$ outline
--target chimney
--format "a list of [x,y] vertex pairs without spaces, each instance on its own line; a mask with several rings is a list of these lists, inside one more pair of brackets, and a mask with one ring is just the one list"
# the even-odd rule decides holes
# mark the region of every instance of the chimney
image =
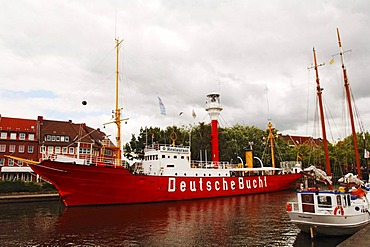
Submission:
[[40,124],[41,126],[43,122],[43,116],[38,116],[37,120]]

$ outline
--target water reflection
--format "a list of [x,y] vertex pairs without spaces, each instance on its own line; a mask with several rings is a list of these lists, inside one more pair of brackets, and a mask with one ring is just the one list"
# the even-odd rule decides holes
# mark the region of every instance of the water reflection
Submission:
[[302,234],[295,226],[291,224],[285,210],[285,201],[294,200],[295,193],[291,191],[266,194],[181,202],[96,207],[86,207],[64,208],[61,204],[56,202],[32,204],[14,204],[0,205],[0,223],[3,229],[0,233],[0,241],[8,246],[21,246],[25,245],[70,246],[80,245],[95,246],[257,246],[335,246],[343,240],[324,238],[319,238],[312,242],[307,234]]

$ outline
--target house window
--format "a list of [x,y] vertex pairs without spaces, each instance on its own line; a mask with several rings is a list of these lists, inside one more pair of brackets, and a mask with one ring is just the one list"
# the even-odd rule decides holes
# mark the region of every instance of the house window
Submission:
[[41,154],[45,154],[46,150],[46,147],[45,146],[41,146],[40,148],[40,152]]
[[7,137],[7,132],[1,132],[1,137],[0,138],[2,139],[6,139]]
[[60,142],[58,141],[60,141],[60,136],[56,136],[56,141]]
[[0,166],[4,166],[5,162],[5,158],[0,158]]
[[55,141],[56,137],[56,136],[53,135],[51,138],[52,141]]
[[20,133],[19,136],[20,141],[21,140],[25,140],[26,136],[26,134],[24,133]]
[[14,160],[10,158],[8,160],[8,166],[14,166]]
[[61,152],[61,147],[57,146],[56,148],[55,146],[55,152],[56,154],[60,154]]
[[69,147],[69,154],[74,154],[74,148],[73,147]]
[[10,139],[11,139],[15,140],[16,138],[16,133],[10,133]]
[[0,152],[6,152],[6,146],[7,145],[4,144],[0,145]]
[[48,154],[53,154],[54,148],[53,150],[53,146],[48,146]]
[[33,153],[34,151],[34,146],[28,146],[28,153]]
[[16,148],[16,146],[14,145],[9,145],[9,152],[14,153]]
[[65,136],[65,142],[69,142],[69,136]]
[[34,140],[35,136],[34,134],[29,134],[28,139],[29,140]]
[[63,142],[65,141],[65,137],[64,136],[60,136],[60,141]]
[[62,149],[62,153],[65,154],[67,154],[68,150],[68,148],[67,147],[63,147]]
[[23,161],[19,160],[17,162],[18,167],[19,166],[23,166]]
[[46,135],[45,140],[47,141],[51,141],[51,135]]

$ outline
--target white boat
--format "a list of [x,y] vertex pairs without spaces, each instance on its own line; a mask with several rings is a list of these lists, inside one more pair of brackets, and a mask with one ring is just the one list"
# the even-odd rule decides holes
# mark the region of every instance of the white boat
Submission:
[[370,183],[363,186],[356,185],[351,188],[348,187],[355,183],[347,183],[345,187],[341,187],[337,190],[322,190],[318,187],[308,188],[303,188],[297,191],[297,202],[288,202],[286,206],[287,212],[292,222],[304,232],[309,233],[313,237],[317,234],[332,236],[338,236],[351,235],[366,225],[370,222]]
[[[343,58],[343,53],[340,38],[339,31],[337,28],[337,33],[344,78],[344,86],[345,86],[351,123],[355,154],[356,154],[357,175],[349,174],[338,180],[345,187],[340,187],[336,190],[332,188],[330,163],[326,136],[323,107],[322,106],[322,89],[319,82],[318,69],[315,50],[313,50],[314,56],[314,66],[316,73],[317,92],[319,105],[325,156],[326,173],[314,166],[304,169],[305,179],[305,187],[302,183],[301,189],[297,191],[297,202],[287,202],[286,209],[288,214],[292,222],[302,231],[310,234],[312,239],[317,234],[332,236],[338,236],[351,235],[366,225],[370,223],[370,207],[369,203],[370,199],[370,183],[364,183],[361,179],[360,161],[354,124],[350,94],[350,90]],[[328,190],[321,190],[316,185],[316,181],[321,181],[328,185]],[[315,184],[314,188],[309,188],[307,181],[308,177],[314,178]]]

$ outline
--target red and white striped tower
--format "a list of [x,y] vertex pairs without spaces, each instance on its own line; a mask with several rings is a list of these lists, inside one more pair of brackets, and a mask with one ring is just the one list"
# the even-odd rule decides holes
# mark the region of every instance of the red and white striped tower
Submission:
[[206,105],[207,105],[206,111],[207,111],[211,119],[211,135],[212,155],[212,162],[216,164],[217,165],[219,160],[218,143],[218,118],[222,109],[220,101],[220,94],[218,93],[211,93],[207,95]]

